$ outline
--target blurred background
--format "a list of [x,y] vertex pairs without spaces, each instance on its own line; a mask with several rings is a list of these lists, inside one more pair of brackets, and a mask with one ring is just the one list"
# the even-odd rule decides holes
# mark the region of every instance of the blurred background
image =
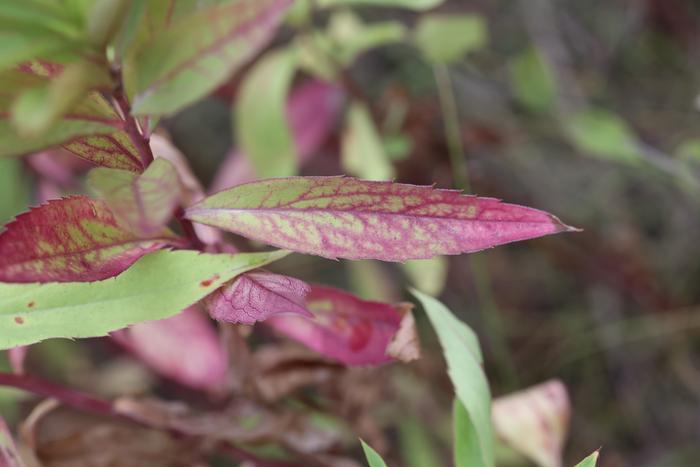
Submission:
[[[571,465],[602,445],[601,466],[700,466],[700,221],[700,4],[692,0],[449,0],[429,14],[468,15],[458,27],[426,21],[426,13],[389,8],[352,7],[330,10],[299,7],[270,49],[296,44],[305,54],[292,85],[288,113],[313,140],[298,156],[298,174],[310,175],[348,174],[456,189],[549,211],[584,231],[510,245],[479,253],[402,266],[375,262],[333,262],[295,254],[273,268],[309,281],[339,286],[370,299],[406,300],[409,283],[436,294],[479,334],[494,397],[559,377],[568,389],[573,409],[564,465]],[[423,314],[418,314],[425,356],[416,363],[353,371],[354,403],[338,410],[372,415],[356,422],[362,435],[396,465],[449,465],[452,391],[438,347]],[[206,187],[221,188],[240,181],[242,159],[237,117],[247,110],[230,110],[253,70],[245,70],[211,96],[161,124]],[[162,396],[182,395],[181,390],[150,376],[134,361],[101,340],[42,343],[31,350],[27,365],[34,371],[75,386],[111,393],[151,390]],[[4,222],[40,196],[35,164],[3,162],[0,179],[14,198],[0,199],[0,214]],[[23,414],[22,396],[10,391],[2,391],[3,413]],[[58,193],[81,191],[81,181],[66,179]],[[330,80],[323,70],[329,55],[339,62]],[[502,451],[503,465],[530,465]],[[259,176],[283,163],[270,159],[268,167],[256,165]]]

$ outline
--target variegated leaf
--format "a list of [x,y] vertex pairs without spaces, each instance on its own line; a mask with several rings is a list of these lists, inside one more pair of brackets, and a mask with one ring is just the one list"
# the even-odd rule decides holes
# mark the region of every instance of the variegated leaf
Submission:
[[293,177],[266,180],[244,184],[216,194],[189,208],[185,214],[190,220],[210,225],[279,247],[329,258],[372,259],[395,261],[429,258],[438,255],[473,252],[503,244],[571,230],[552,215],[535,209],[503,203],[496,199],[467,196],[456,191],[388,182],[375,182],[343,177]]
[[127,90],[133,98],[133,111],[137,114],[169,114],[202,97],[222,83],[234,70],[246,62],[270,40],[291,1],[287,0],[239,0],[211,6],[179,18],[139,47],[125,62],[125,75]]
[[140,236],[148,237],[162,231],[171,218],[182,197],[182,189],[176,168],[167,160],[163,158],[157,158],[141,175],[128,171],[103,168],[98,168],[91,171],[88,176],[88,183],[107,203],[116,217],[123,222],[132,230]]
[[305,298],[311,289],[307,284],[300,280],[295,278],[263,271],[255,271],[242,275],[213,293],[205,299],[204,303],[212,318],[221,321],[246,324],[253,324],[258,321],[263,321],[274,315],[289,313],[310,316],[312,314],[305,308]]
[[524,390],[495,399],[493,403],[492,415],[495,432],[499,438],[512,448],[526,456],[541,467],[562,467],[562,453],[568,430],[571,413],[571,409],[566,388],[560,380],[552,380]]
[[104,202],[90,199],[82,195],[69,198],[54,200],[18,216],[16,220],[8,224],[0,236],[0,282],[18,283],[43,282],[95,281],[111,277],[121,272],[146,253],[171,245],[179,245],[183,241],[169,231],[163,230],[149,237],[138,237],[117,221]]
[[279,332],[301,343],[325,356],[348,365],[375,365],[393,360],[387,351],[399,329],[402,317],[396,307],[383,303],[362,300],[344,291],[329,287],[313,286],[306,299],[306,308],[313,314],[312,318],[301,316],[277,316],[270,318],[266,322]]
[[100,93],[96,91],[89,92],[84,99],[73,108],[48,130],[36,136],[30,138],[20,135],[10,121],[10,111],[16,97],[25,90],[44,85],[61,72],[62,66],[48,62],[29,62],[16,69],[0,73],[0,140],[4,141],[0,149],[0,157],[25,154],[53,146],[60,145],[77,156],[100,166],[140,172],[143,168],[138,151],[123,128],[124,122],[121,117]]

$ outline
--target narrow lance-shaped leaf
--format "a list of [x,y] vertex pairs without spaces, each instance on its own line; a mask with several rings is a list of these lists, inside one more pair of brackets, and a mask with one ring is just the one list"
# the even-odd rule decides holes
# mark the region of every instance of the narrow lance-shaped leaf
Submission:
[[307,316],[312,316],[305,306],[305,298],[311,289],[309,285],[298,279],[292,277],[260,271],[243,274],[206,298],[204,303],[211,317],[219,321],[246,324],[253,324],[258,321],[263,321],[274,315],[283,314],[295,314]]
[[139,175],[132,172],[114,169],[98,168],[91,171],[88,176],[88,183],[107,203],[116,217],[122,221],[132,230],[141,236],[153,235],[163,230],[171,218],[182,197],[182,189],[177,170],[167,159],[157,158],[143,173]]
[[242,149],[249,158],[257,174],[262,177],[288,176],[296,174],[297,157],[293,136],[285,115],[287,97],[296,68],[296,56],[293,49],[285,49],[266,54],[246,75],[234,106],[234,114],[235,132]]
[[[456,434],[464,437],[455,440],[456,464],[461,467],[494,467],[493,432],[491,418],[491,399],[489,387],[482,366],[483,360],[477,337],[469,327],[454,316],[441,302],[416,290],[411,291],[421,302],[440,341],[448,367],[448,372],[458,399],[455,403],[455,416]],[[464,449],[464,443],[468,443],[469,449]]]
[[329,258],[374,259],[393,261],[430,258],[436,255],[478,251],[498,245],[574,229],[563,224],[555,217],[542,211],[501,202],[495,199],[467,196],[455,191],[388,182],[374,182],[342,177],[293,177],[248,183],[216,194],[189,208],[185,214],[190,220],[214,226],[279,247]]
[[493,400],[493,422],[497,436],[512,448],[526,456],[541,467],[562,467],[562,453],[570,418],[570,406],[565,386],[557,379]]
[[[222,389],[226,381],[228,369],[228,354],[221,343],[210,321],[198,306],[193,306],[180,313],[167,319],[135,324],[129,328],[112,333],[111,337],[137,356],[157,372],[192,388],[215,391]],[[186,345],[186,351],[181,351]]]
[[595,451],[590,455],[586,457],[586,458],[576,465],[576,467],[596,467],[599,456],[599,451]]
[[124,123],[119,114],[99,93],[94,91],[87,93],[84,99],[73,108],[47,131],[36,137],[29,138],[21,136],[10,123],[10,109],[17,95],[28,89],[47,85],[62,70],[62,66],[49,62],[29,62],[16,69],[0,73],[0,140],[4,142],[0,149],[0,157],[25,154],[52,146],[59,145],[78,156],[97,165],[139,172],[143,169],[138,151],[122,128]]
[[344,291],[329,287],[313,286],[306,299],[306,308],[313,314],[313,318],[301,316],[276,316],[265,321],[279,332],[301,343],[323,355],[349,365],[373,365],[391,361],[392,357],[387,354],[387,349],[399,329],[401,321],[401,315],[395,307],[387,304],[362,300]]
[[164,229],[152,236],[140,238],[115,219],[105,203],[82,196],[77,196],[53,201],[20,215],[15,221],[8,224],[0,236],[0,281],[17,283],[36,282],[51,282],[92,281],[104,279],[122,272],[141,256],[165,246],[182,244],[183,240]]
[[388,180],[394,177],[395,171],[389,160],[385,150],[378,130],[366,105],[356,102],[350,106],[342,138],[342,161],[343,167],[348,173],[372,180]]
[[241,0],[212,6],[178,19],[139,48],[125,63],[125,74],[127,90],[133,97],[133,113],[138,114],[169,114],[205,95],[223,82],[233,71],[255,55],[272,37],[287,8],[291,5],[291,0]]
[[10,284],[0,283],[0,350],[58,337],[71,338],[97,337],[139,322],[162,319],[175,315],[204,297],[237,275],[262,266],[284,256],[287,252],[255,253],[230,255],[226,254],[203,254],[192,251],[173,251],[163,250],[145,256],[118,277],[90,283]]
[[386,463],[376,451],[370,446],[362,440],[360,440],[365,455],[368,463],[370,467],[386,467]]

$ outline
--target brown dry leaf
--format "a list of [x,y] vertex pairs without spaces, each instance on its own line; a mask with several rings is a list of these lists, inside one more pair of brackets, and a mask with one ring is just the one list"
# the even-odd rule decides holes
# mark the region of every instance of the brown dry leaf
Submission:
[[266,346],[257,351],[255,355],[257,374],[256,382],[260,393],[266,401],[273,401],[289,395],[302,388],[309,386],[318,386],[326,384],[336,378],[346,370],[341,365],[328,361],[321,356],[304,348],[291,344],[278,346]]
[[163,432],[130,426],[103,424],[96,424],[82,431],[70,431],[55,439],[42,442],[38,447],[38,455],[44,467],[141,467],[145,465],[152,467],[188,467],[196,464],[199,457],[198,451],[193,444],[184,440],[177,440]]
[[183,403],[175,402],[168,402],[152,399],[121,398],[114,401],[114,407],[119,413],[157,428],[171,430],[191,436],[201,437],[211,442],[224,441],[234,443],[257,443],[278,439],[280,435],[293,424],[293,414],[279,414],[246,400],[237,400],[226,408],[212,412],[195,412]]
[[395,306],[398,311],[403,314],[399,329],[388,346],[386,352],[390,356],[404,362],[409,362],[419,359],[421,354],[420,343],[414,317],[412,312],[413,304],[409,303],[400,303]]
[[533,461],[540,467],[562,467],[562,451],[568,430],[571,410],[566,388],[560,380],[551,380],[536,386],[494,400],[492,413],[495,431],[498,437],[508,445]]

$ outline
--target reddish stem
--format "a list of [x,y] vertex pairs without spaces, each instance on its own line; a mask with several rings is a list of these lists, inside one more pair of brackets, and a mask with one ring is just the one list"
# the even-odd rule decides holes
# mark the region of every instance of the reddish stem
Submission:
[[[112,403],[89,394],[66,387],[38,377],[24,374],[16,374],[0,372],[0,386],[5,386],[23,390],[42,397],[52,398],[67,406],[86,412],[102,416],[127,420],[142,426],[153,429],[162,429],[162,427],[149,425],[147,420],[132,417],[128,414],[117,411]],[[239,461],[251,461],[262,467],[290,467],[292,464],[264,460],[227,442],[221,442],[215,446],[219,452],[226,454]],[[199,438],[191,434],[175,428],[168,428],[167,431],[174,435],[189,438]]]
[[[155,159],[149,144],[149,140],[141,131],[136,120],[132,114],[130,104],[126,96],[123,91],[123,87],[119,85],[113,94],[115,101],[124,118],[124,129],[127,134],[139,153],[144,169],[148,167]],[[183,231],[190,241],[192,248],[200,250],[204,248],[204,245],[197,235],[193,225],[189,220],[184,217],[184,208],[181,206],[177,208],[175,215]]]

